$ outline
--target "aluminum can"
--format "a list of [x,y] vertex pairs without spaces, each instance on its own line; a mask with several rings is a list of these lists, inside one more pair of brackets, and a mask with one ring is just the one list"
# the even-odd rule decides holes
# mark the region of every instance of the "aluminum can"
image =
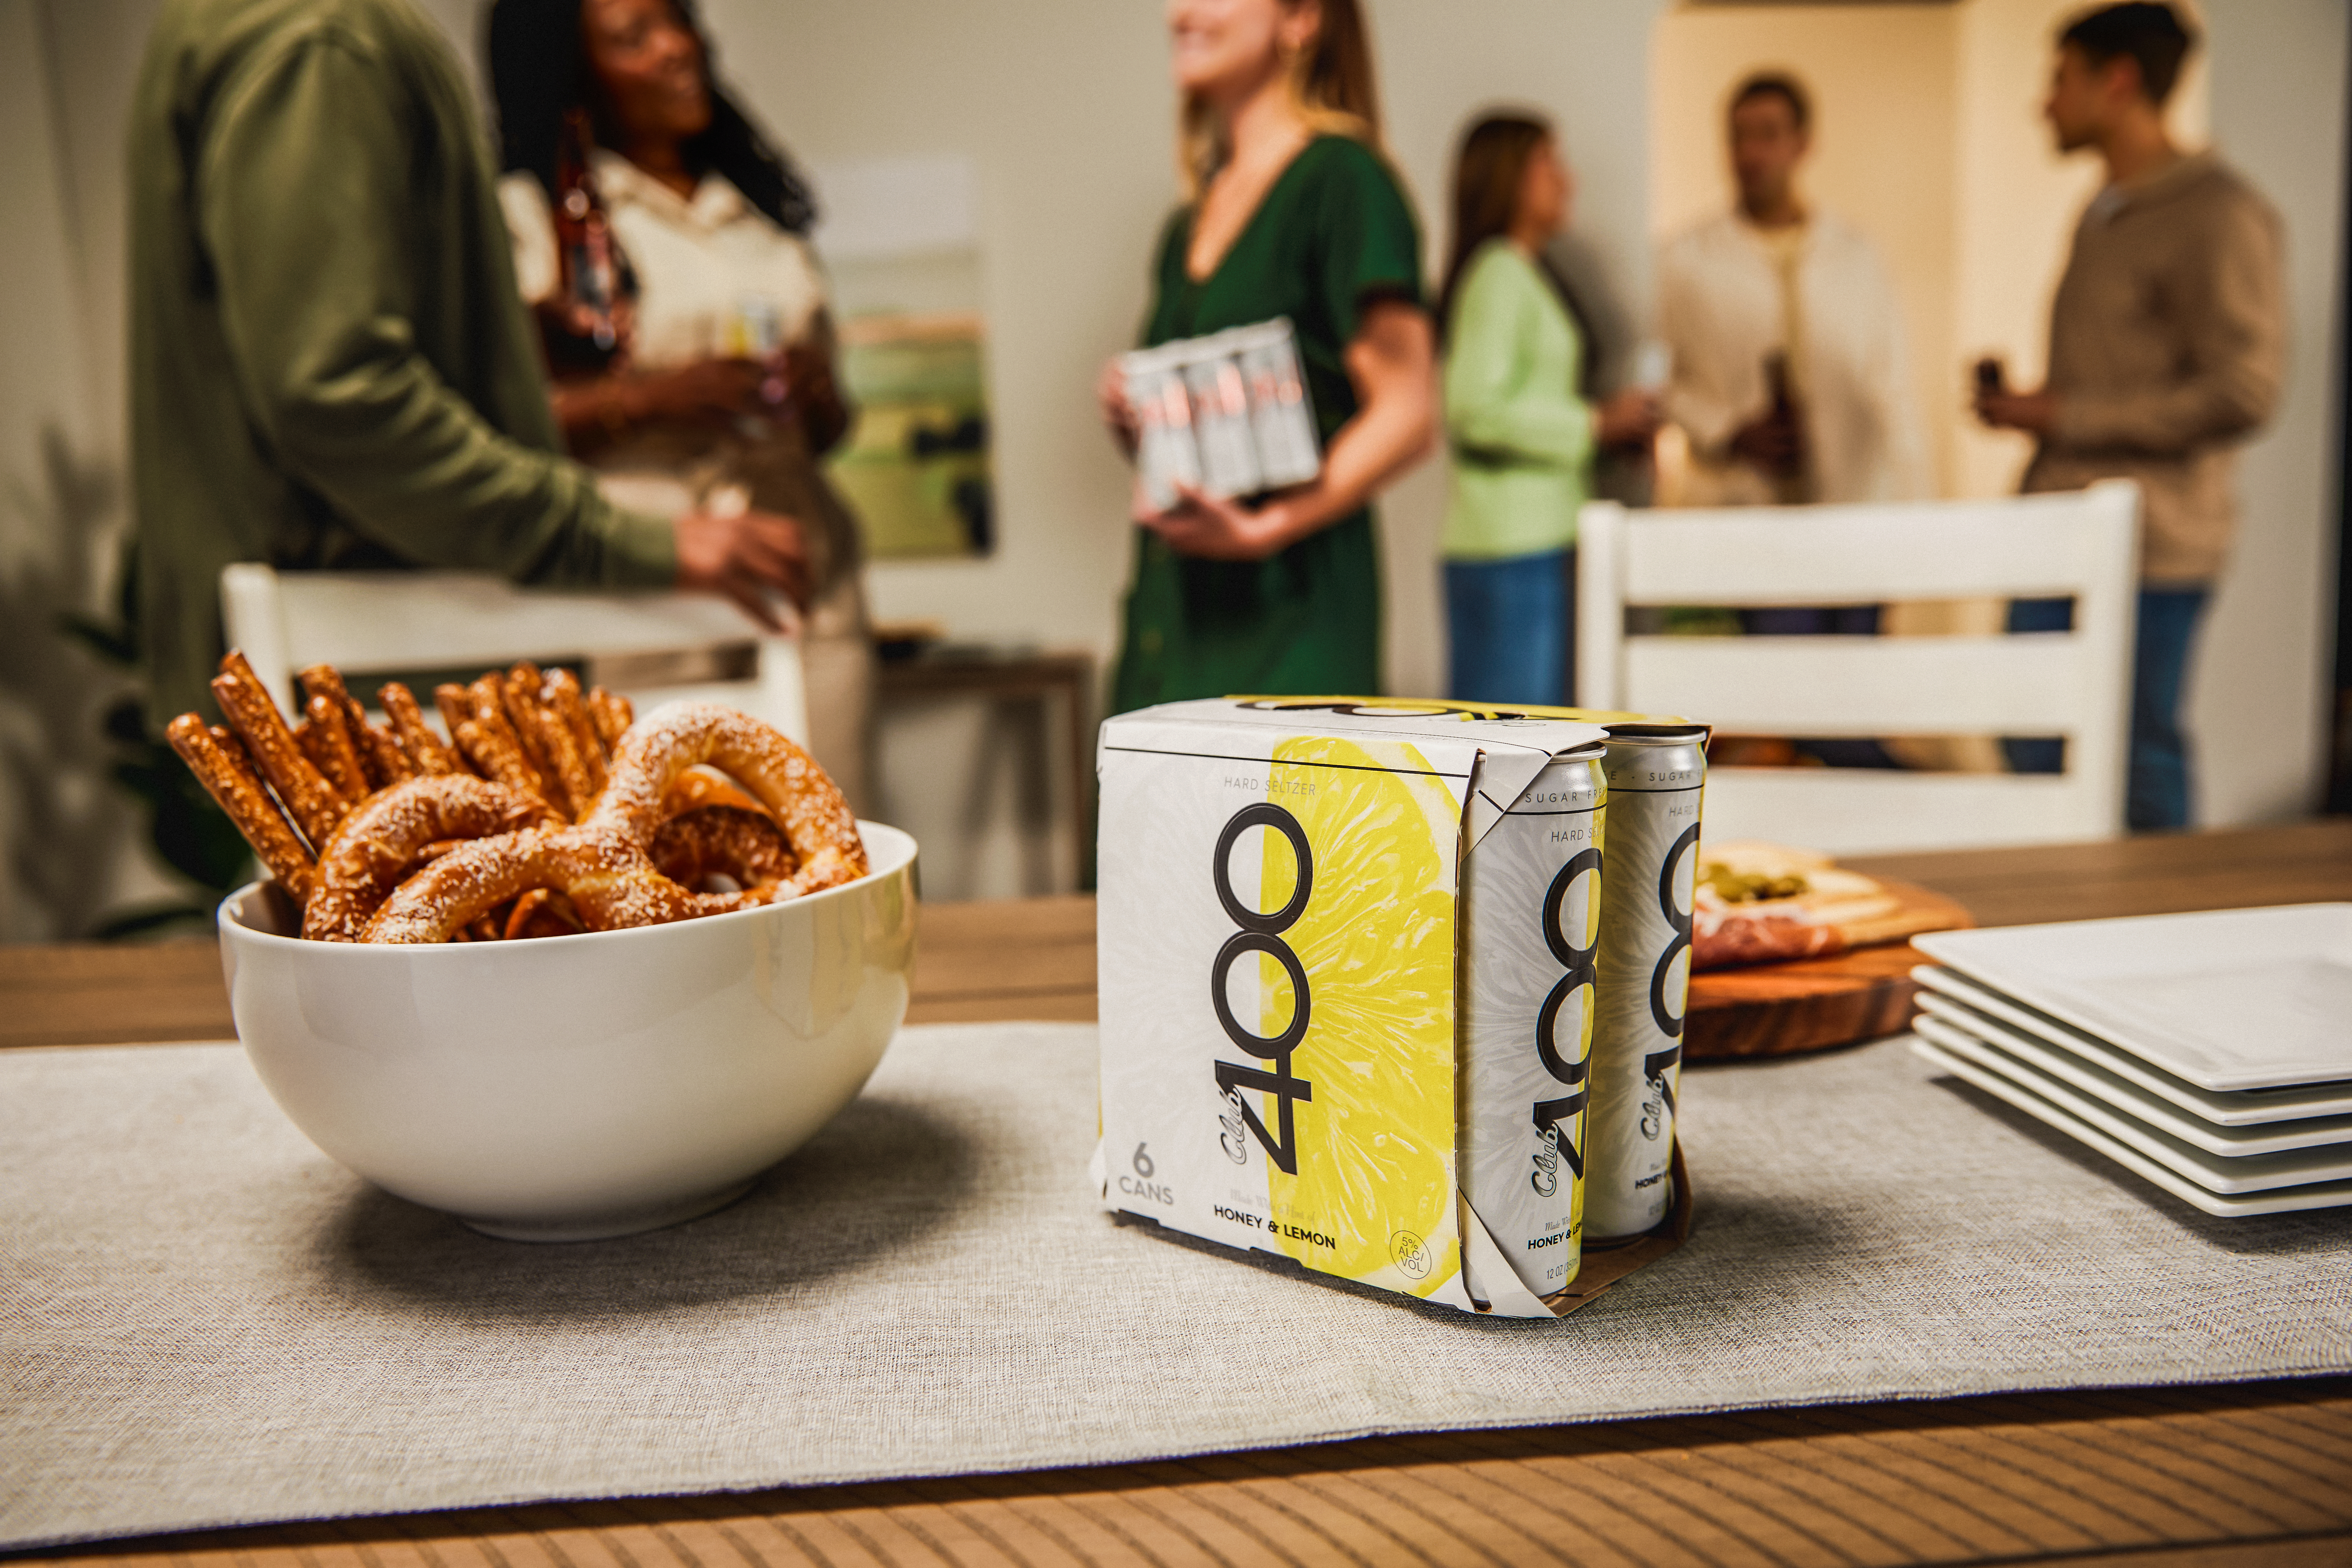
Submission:
[[1611,725],[1603,766],[1608,780],[1609,840],[1597,968],[1597,1011],[1591,1066],[1591,1115],[1587,1129],[1585,1237],[1594,1243],[1647,1233],[1665,1218],[1674,1202],[1671,1165],[1686,1005],[1705,769],[1703,726],[1629,723]]
[[1602,920],[1602,837],[1608,795],[1599,745],[1560,753],[1506,809],[1465,860],[1462,950],[1465,1080],[1465,1184],[1472,1208],[1528,1290],[1540,1297],[1556,1294],[1575,1279],[1580,1260],[1590,1053],[1595,1012],[1597,948]]
[[1147,499],[1153,507],[1164,512],[1180,500],[1176,482],[1198,486],[1202,479],[1200,455],[1193,434],[1191,399],[1181,372],[1164,350],[1138,351],[1121,357],[1125,395],[1137,428],[1137,465]]
[[1244,374],[1239,362],[1230,354],[1216,352],[1191,361],[1183,370],[1192,398],[1193,423],[1203,477],[1202,488],[1209,495],[1222,499],[1252,494],[1263,489],[1256,445],[1250,418]]
[[1248,389],[1250,413],[1264,482],[1269,489],[1311,481],[1320,472],[1321,456],[1318,437],[1297,353],[1295,334],[1288,318],[1281,318],[1233,334],[1240,339],[1238,356]]

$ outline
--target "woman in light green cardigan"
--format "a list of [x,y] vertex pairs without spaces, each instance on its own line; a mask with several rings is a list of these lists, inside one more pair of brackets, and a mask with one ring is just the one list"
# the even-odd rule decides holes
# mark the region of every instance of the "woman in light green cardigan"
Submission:
[[1522,115],[1496,115],[1477,121],[1464,139],[1454,173],[1453,247],[1440,310],[1445,331],[1444,414],[1453,462],[1453,494],[1442,537],[1451,654],[1450,694],[1458,700],[1556,705],[1567,700],[1571,639],[1573,551],[1577,512],[1590,492],[1593,456],[1600,447],[1647,441],[1658,426],[1655,398],[1637,390],[1595,405],[1590,342],[1565,285],[1541,258],[1541,247],[1565,225],[1574,187],[1548,125]]

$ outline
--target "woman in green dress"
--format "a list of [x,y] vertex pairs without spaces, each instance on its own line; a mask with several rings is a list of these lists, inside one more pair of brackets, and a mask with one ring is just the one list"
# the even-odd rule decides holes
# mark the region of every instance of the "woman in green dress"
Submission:
[[[1164,514],[1137,500],[1137,549],[1110,706],[1118,712],[1162,701],[1229,694],[1374,694],[1380,688],[1381,601],[1370,498],[1432,449],[1436,431],[1433,332],[1423,300],[1418,229],[1409,203],[1381,151],[1369,41],[1356,0],[1173,0],[1170,9],[1176,79],[1183,99],[1181,163],[1190,200],[1169,219],[1159,247],[1144,346],[1287,316],[1293,324],[1324,451],[1317,479],[1275,494],[1223,500],[1190,489]],[[1099,386],[1106,419],[1131,455],[1136,439],[1115,360]]]

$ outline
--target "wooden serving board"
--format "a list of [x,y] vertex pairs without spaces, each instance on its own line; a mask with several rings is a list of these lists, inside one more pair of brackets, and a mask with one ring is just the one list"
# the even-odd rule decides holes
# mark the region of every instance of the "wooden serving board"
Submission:
[[[1700,973],[1690,981],[1684,1050],[1685,1061],[1782,1056],[1833,1047],[1892,1035],[1906,1026],[1915,1011],[1916,984],[1908,977],[1912,967],[1927,961],[1908,941],[1858,948],[1834,956]],[[1975,924],[1965,910],[1947,898],[1914,885],[1889,881],[1884,886],[1904,904],[1901,913],[1935,921],[1912,929],[1960,929]]]

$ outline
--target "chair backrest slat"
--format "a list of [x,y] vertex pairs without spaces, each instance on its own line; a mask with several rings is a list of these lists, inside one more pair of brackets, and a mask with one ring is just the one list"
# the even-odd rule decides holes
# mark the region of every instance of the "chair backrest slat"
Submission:
[[2091,840],[2115,834],[2114,813],[2063,776],[1908,773],[1860,769],[1724,767],[1713,771],[1708,781],[1704,831],[1712,841],[1755,839],[1819,847],[1841,856]]
[[332,663],[352,679],[354,694],[372,701],[374,684],[365,677],[425,669],[499,668],[519,660],[648,655],[754,641],[760,652],[750,681],[646,690],[648,701],[687,695],[721,695],[804,742],[806,719],[798,644],[773,635],[727,601],[706,595],[668,593],[604,594],[526,589],[487,575],[443,573],[282,573],[247,563],[226,569],[220,589],[228,635],[290,712],[291,670],[317,662]]
[[2128,518],[2135,509],[2127,489],[2027,497],[2001,500],[1800,508],[1755,508],[1645,512],[1625,536],[1622,584],[1626,603],[1637,605],[1839,605],[1927,598],[2057,596],[2098,578],[2105,541],[2097,528],[2076,525],[2093,514]]
[[1851,736],[2071,733],[2085,725],[2082,643],[2069,635],[2044,634],[2012,637],[1640,637],[1628,640],[1622,707],[1646,712],[1700,713],[1727,731],[1763,735]]
[[[1719,770],[1708,794],[1709,831],[1778,837],[1827,850],[2045,841],[2121,830],[2138,496],[2128,482],[2106,482],[2075,493],[1983,501],[1635,512],[1605,501],[1585,507],[1579,522],[1577,700],[1584,707],[1688,714],[1727,731],[1794,736],[2063,735],[2069,740],[2061,776],[1907,775],[1878,770]],[[2074,631],[2005,637],[1627,637],[1626,607],[1874,604],[1923,599],[2063,597],[2075,601]]]

